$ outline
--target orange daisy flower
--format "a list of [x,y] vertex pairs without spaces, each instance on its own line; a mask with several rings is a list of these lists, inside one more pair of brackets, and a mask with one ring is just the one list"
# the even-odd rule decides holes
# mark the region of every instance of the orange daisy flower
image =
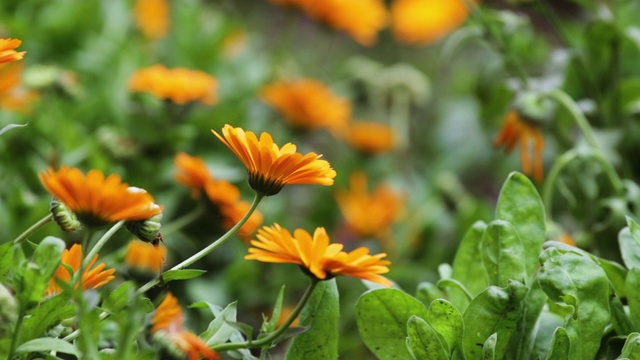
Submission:
[[383,253],[374,255],[369,255],[369,249],[362,247],[348,253],[342,250],[344,245],[336,243],[331,244],[324,228],[320,227],[316,228],[313,237],[303,229],[296,229],[292,237],[290,232],[276,224],[271,227],[266,226],[258,230],[257,239],[251,241],[252,247],[245,259],[276,263],[288,263],[297,264],[306,272],[320,280],[327,280],[339,275],[344,275],[376,282],[386,286],[393,285],[389,280],[380,275],[388,272],[389,260],[381,260],[387,255]]
[[[507,115],[500,131],[500,132],[494,140],[494,146],[498,147],[504,145],[507,153],[512,151],[516,143],[519,143],[522,167],[524,174],[529,175],[533,174],[534,179],[540,183],[543,179],[543,160],[542,155],[544,147],[544,140],[542,135],[538,128],[532,123],[523,118],[516,110],[511,110]],[[533,164],[531,158],[530,147],[531,140],[533,143]]]
[[178,355],[186,355],[188,360],[198,360],[202,358],[206,360],[216,360],[220,359],[219,354],[207,347],[204,341],[191,332],[187,331],[183,327],[184,318],[182,310],[176,299],[171,293],[168,293],[156,309],[153,318],[153,323],[151,331],[156,337],[165,341],[172,346],[171,350],[177,350]]
[[213,105],[217,100],[216,92],[217,84],[217,80],[205,72],[183,68],[177,68],[169,69],[162,65],[155,65],[150,67],[141,69],[135,72],[131,77],[129,81],[129,89],[133,92],[148,92],[160,99],[167,99],[177,104],[182,105],[194,101],[199,101],[208,105]]
[[29,106],[39,99],[39,94],[37,91],[27,90],[22,86],[22,79],[23,63],[15,63],[13,64],[6,64],[0,65],[0,108],[9,111],[25,113],[29,111]]
[[157,273],[162,269],[165,263],[166,255],[167,250],[165,246],[159,242],[153,244],[137,240],[129,241],[125,258],[125,262],[129,267],[144,270],[148,270]]
[[377,122],[369,121],[357,121],[349,124],[343,136],[348,143],[354,148],[366,154],[378,154],[390,151],[395,147],[395,135],[392,128],[389,125]]
[[0,38],[0,64],[5,63],[21,60],[27,52],[25,51],[19,52],[14,50],[21,45],[22,41],[18,39],[6,38]]
[[350,178],[350,189],[339,191],[336,195],[336,200],[348,227],[352,232],[360,238],[377,237],[382,240],[387,240],[390,235],[391,227],[398,218],[401,211],[404,205],[404,199],[387,185],[383,184],[377,186],[371,194],[368,190],[366,174],[359,172],[354,172]]
[[300,79],[291,81],[278,81],[263,87],[260,94],[262,100],[279,111],[292,126],[305,129],[327,128],[334,131],[340,130],[346,126],[351,112],[351,106],[349,101],[332,93],[325,85],[318,81],[310,79]]
[[[63,290],[58,286],[57,281],[69,283],[72,276],[67,269],[62,264],[67,265],[72,268],[74,273],[80,269],[83,259],[82,246],[79,244],[75,244],[69,249],[65,249],[61,255],[61,264],[56,270],[53,277],[50,281],[45,293],[46,296],[52,296],[59,293]],[[103,262],[92,269],[99,256],[95,255],[85,270],[82,275],[83,290],[96,289],[106,284],[115,278],[115,269],[110,269],[104,270],[106,266]],[[79,282],[75,287],[79,286]]]
[[252,189],[265,196],[276,195],[285,185],[296,184],[316,184],[328,186],[333,184],[333,178],[337,175],[326,160],[320,160],[321,155],[312,152],[305,155],[298,153],[294,144],[288,143],[280,148],[273,141],[272,136],[264,131],[258,139],[253,132],[233,127],[227,124],[222,129],[223,137],[213,130],[213,134],[225,144],[243,162],[248,172],[248,182]]
[[[223,228],[229,230],[241,220],[250,208],[251,204],[245,201],[238,201],[234,203],[226,205],[220,207],[220,212],[223,218],[222,223]],[[263,215],[256,209],[250,216],[248,220],[241,226],[237,233],[237,234],[244,242],[248,243],[258,227],[263,224]]]
[[134,12],[135,21],[138,27],[146,38],[153,40],[162,38],[166,36],[169,30],[170,19],[169,12],[169,4],[167,0],[137,0],[135,5]]
[[392,31],[395,38],[402,43],[414,45],[426,45],[434,43],[438,41],[462,25],[466,20],[469,14],[469,10],[464,0],[394,0],[391,5]]
[[125,183],[121,182],[121,178],[117,175],[111,175],[105,178],[104,174],[97,170],[90,170],[86,176],[78,169],[64,166],[57,172],[50,168],[38,175],[44,186],[55,198],[60,200],[71,211],[76,214],[77,218],[85,225],[91,227],[98,227],[122,220],[132,221],[148,219],[162,212],[161,208],[155,204],[152,196],[142,189],[130,187]]

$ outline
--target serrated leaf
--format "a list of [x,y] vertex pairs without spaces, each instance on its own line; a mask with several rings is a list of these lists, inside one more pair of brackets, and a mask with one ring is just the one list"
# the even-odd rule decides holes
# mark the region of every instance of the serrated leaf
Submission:
[[495,348],[495,358],[503,359],[507,344],[516,326],[516,322],[521,315],[522,303],[527,291],[527,286],[517,282],[510,282],[507,288],[491,286],[474,298],[467,308],[463,316],[465,328],[463,336],[463,347],[465,357],[469,359],[479,359],[482,355],[482,349],[476,344],[484,344],[492,334],[497,333],[497,342]]
[[462,337],[464,329],[462,316],[454,305],[443,299],[437,299],[432,302],[428,309],[428,316],[426,320],[428,323],[445,341],[446,346],[448,350],[448,356],[452,353],[455,348],[460,347],[461,349]]
[[423,319],[428,317],[427,309],[420,301],[397,289],[379,289],[366,292],[360,297],[356,305],[356,317],[358,330],[365,344],[380,360],[393,359],[407,359],[411,357],[406,345],[407,330],[406,323],[414,315]]
[[78,349],[72,344],[68,342],[61,339],[46,337],[48,338],[39,338],[31,340],[21,345],[16,349],[16,353],[27,353],[48,352],[55,351],[76,356],[80,356]]
[[312,326],[309,330],[295,337],[293,340],[286,357],[287,360],[304,360],[308,359],[331,360],[338,358],[338,320],[340,315],[339,308],[339,295],[335,278],[328,281],[321,281],[314,290],[309,300],[301,312],[300,317],[299,324],[305,326]]
[[543,252],[540,257],[542,265],[537,278],[543,290],[551,300],[561,305],[565,304],[575,310],[566,316],[564,326],[571,341],[571,351],[569,359],[575,360],[595,358],[603,332],[610,320],[609,305],[609,283],[607,277],[602,268],[586,257],[572,252],[564,252],[554,248],[550,248]]
[[525,251],[525,268],[527,274],[534,274],[538,266],[538,257],[546,237],[545,222],[545,211],[540,197],[533,183],[524,175],[520,173],[515,172],[510,174],[501,190],[496,209],[496,219],[504,220],[512,224],[519,236]]
[[206,273],[206,270],[188,269],[182,269],[180,270],[168,270],[162,274],[162,278],[165,283],[176,280],[187,280],[199,277]]
[[437,333],[425,320],[416,316],[411,316],[407,324],[407,337],[406,344],[414,359],[448,360],[449,356],[448,352]]

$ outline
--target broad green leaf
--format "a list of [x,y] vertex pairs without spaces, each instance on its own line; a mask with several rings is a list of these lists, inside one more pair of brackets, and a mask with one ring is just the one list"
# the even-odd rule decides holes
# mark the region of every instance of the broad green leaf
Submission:
[[558,327],[555,332],[552,340],[550,349],[546,358],[548,360],[563,360],[570,359],[571,341],[569,336],[566,330],[562,327]]
[[44,293],[50,279],[60,263],[60,256],[65,247],[65,243],[60,239],[54,237],[48,236],[37,246],[33,254],[30,262],[22,261],[15,256],[24,256],[19,247],[14,247],[14,263],[18,263],[17,268],[14,268],[14,281],[16,289],[16,297],[21,307],[21,312],[25,312],[34,307],[44,299]]
[[626,281],[627,291],[627,299],[631,318],[636,328],[640,327],[640,268],[633,268],[628,272]]
[[381,360],[392,359],[409,359],[411,356],[406,347],[407,327],[407,321],[414,315],[424,319],[428,317],[427,309],[420,301],[397,289],[378,289],[364,293],[359,299],[356,305],[356,317],[358,330],[365,345]]
[[237,301],[230,304],[223,310],[217,305],[207,302],[200,302],[202,303],[206,303],[209,308],[215,317],[210,323],[207,329],[200,337],[210,346],[221,344],[227,341],[233,333],[237,331],[230,323],[237,322]]
[[66,246],[65,242],[57,237],[47,236],[37,246],[32,257],[32,261],[37,264],[43,277],[45,277],[47,282],[52,277],[60,262],[61,255]]
[[547,357],[553,342],[553,337],[556,330],[563,325],[564,317],[545,308],[540,314],[538,321],[534,330],[531,354],[529,358],[532,359],[543,359]]
[[111,292],[103,302],[102,307],[104,310],[112,313],[116,313],[120,311],[126,307],[130,302],[135,293],[136,288],[133,282],[129,281],[123,283],[117,288]]
[[476,296],[467,308],[463,316],[464,326],[463,343],[464,355],[469,360],[482,358],[482,348],[477,344],[483,344],[492,334],[497,333],[497,342],[495,348],[495,357],[501,360],[504,356],[506,346],[516,326],[516,322],[520,316],[522,307],[522,302],[527,292],[527,287],[521,283],[512,280],[506,288],[491,286]]
[[634,332],[628,335],[620,356],[620,358],[625,358],[631,360],[640,360],[640,333]]
[[176,280],[187,280],[191,279],[196,278],[203,275],[206,271],[205,270],[189,269],[183,269],[181,270],[168,270],[162,274],[162,278],[165,283]]
[[543,252],[540,257],[542,266],[538,275],[538,280],[542,288],[552,301],[573,308],[572,313],[566,316],[564,326],[571,341],[572,349],[569,359],[575,360],[595,358],[605,326],[609,323],[610,318],[609,307],[609,282],[605,273],[600,267],[588,258],[573,252],[564,252],[553,247]]
[[618,239],[619,244],[622,258],[625,265],[628,269],[635,268],[640,268],[640,244],[632,235],[630,228],[626,227],[619,232]]
[[508,221],[516,229],[525,250],[525,266],[527,274],[533,274],[538,267],[538,257],[545,239],[545,213],[543,205],[539,195],[535,187],[525,175],[517,172],[512,172],[509,176],[501,190],[496,209],[496,219]]
[[70,302],[70,293],[62,293],[54,296],[40,304],[40,306],[35,309],[31,315],[24,320],[21,335],[21,343],[40,337],[45,336],[48,328],[67,318],[73,317],[76,313],[76,306]]
[[303,360],[310,359],[327,360],[338,359],[338,322],[340,314],[339,307],[339,295],[335,278],[328,281],[321,281],[315,288],[311,297],[301,312],[300,317],[299,324],[303,326],[310,326],[309,330],[295,337],[287,353],[286,360]]
[[531,336],[537,326],[540,315],[547,300],[547,296],[541,288],[537,280],[534,279],[529,288],[523,301],[521,315],[517,321],[516,327],[509,343],[509,347],[514,354],[516,359],[524,359],[531,358],[530,353],[533,347],[533,342],[536,340]]
[[482,263],[487,273],[489,284],[505,288],[510,280],[514,280],[523,283],[528,282],[529,277],[527,273],[526,265],[525,250],[520,238],[516,230],[509,222],[501,220],[495,220],[490,223],[486,229],[482,238]]
[[[481,243],[483,234],[486,228],[486,223],[479,221],[472,225],[465,235],[459,246],[454,259],[452,267],[453,267],[452,278],[457,280],[464,285],[467,290],[475,296],[477,294],[488,286],[485,273],[479,269],[478,265],[482,263]],[[449,292],[449,298],[453,304],[457,306],[460,311],[463,311],[470,302],[465,293],[457,289],[451,289]]]
[[426,306],[436,299],[445,297],[445,293],[437,286],[432,283],[428,282],[422,282],[418,284],[416,294],[416,298],[424,303]]
[[460,347],[461,349],[462,337],[464,328],[463,323],[462,316],[455,306],[443,299],[437,299],[432,302],[428,309],[428,316],[426,320],[431,327],[445,340],[445,344],[448,350],[448,356],[452,353],[455,348]]
[[635,331],[635,328],[632,322],[628,316],[622,303],[619,297],[612,295],[610,298],[611,322],[617,334],[629,334]]
[[416,316],[411,316],[407,324],[407,335],[406,343],[408,348],[414,359],[418,360],[422,359],[447,360],[450,358],[446,347],[447,345],[442,342],[437,332],[424,320]]
[[0,283],[5,283],[6,277],[10,270],[12,262],[13,256],[13,252],[12,250],[13,244],[14,243],[11,242],[0,245]]
[[53,338],[38,338],[29,341],[21,345],[16,349],[16,353],[23,353],[46,352],[56,351],[62,353],[74,355],[79,357],[80,354],[77,348],[72,344],[68,342],[61,339]]
[[482,347],[482,359],[485,360],[495,360],[496,358],[496,349],[498,337],[498,333],[494,333],[485,341]]

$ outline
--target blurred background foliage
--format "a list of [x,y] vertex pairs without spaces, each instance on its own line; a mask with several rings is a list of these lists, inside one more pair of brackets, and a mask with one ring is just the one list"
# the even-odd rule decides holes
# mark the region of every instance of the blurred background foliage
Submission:
[[[474,221],[491,219],[499,188],[509,172],[521,169],[517,154],[505,155],[492,144],[510,110],[516,109],[544,136],[543,162],[546,176],[561,159],[567,160],[550,185],[547,178],[537,184],[547,192],[548,219],[557,225],[548,237],[557,239],[565,231],[582,247],[614,261],[621,257],[613,239],[625,223],[624,216],[638,213],[640,162],[635,160],[640,149],[640,69],[637,65],[640,48],[639,1],[486,1],[445,38],[426,44],[405,44],[389,27],[379,32],[376,43],[364,46],[346,34],[313,19],[298,9],[264,1],[170,0],[168,32],[154,40],[144,35],[135,21],[133,0],[5,0],[0,3],[0,36],[23,39],[21,50],[27,50],[17,90],[27,104],[12,107],[10,101],[0,101],[0,128],[9,124],[29,124],[4,133],[0,140],[0,237],[9,242],[48,211],[49,197],[36,176],[48,166],[66,165],[118,174],[129,184],[147,189],[164,208],[165,224],[189,212],[197,205],[188,190],[174,180],[174,158],[180,151],[203,158],[214,177],[229,180],[241,188],[244,200],[251,198],[241,163],[210,133],[228,123],[257,133],[268,131],[279,145],[292,141],[303,152],[321,153],[338,173],[334,187],[290,187],[260,203],[265,226],[276,222],[288,228],[326,227],[333,240],[351,248],[362,245],[388,253],[392,264],[389,277],[410,294],[422,281],[436,281],[438,264],[451,262],[459,240]],[[209,272],[203,277],[185,282],[173,282],[167,286],[186,304],[203,300],[223,305],[239,300],[240,320],[258,325],[263,312],[269,311],[282,284],[286,284],[286,300],[294,304],[306,282],[303,275],[291,272],[291,266],[276,266],[243,260],[247,245],[238,239],[194,265]],[[349,143],[335,129],[294,127],[260,95],[266,85],[278,80],[314,78],[350,104],[349,122],[368,120],[388,125],[394,132],[394,147],[373,154]],[[131,92],[128,84],[135,71],[155,64],[199,70],[216,78],[215,103],[210,105],[195,101],[182,105],[144,93]],[[383,185],[400,204],[381,225],[382,231],[360,236],[349,227],[335,197],[355,184],[349,178],[357,171],[364,173],[370,190]],[[167,262],[170,267],[217,238],[223,231],[220,218],[208,213],[186,227],[164,238],[169,252]],[[352,279],[341,279],[341,355],[362,359],[368,352],[358,339],[352,311],[356,298],[367,289]],[[591,124],[605,159],[598,162],[567,110],[542,96],[553,89],[562,89],[574,99]],[[106,246],[101,257],[124,278],[136,277],[122,263],[128,238],[123,233]],[[192,329],[203,329],[207,323],[191,313]],[[80,240],[49,227],[48,231],[72,243]],[[377,215],[373,204],[363,220]],[[619,181],[611,182],[610,163]]]

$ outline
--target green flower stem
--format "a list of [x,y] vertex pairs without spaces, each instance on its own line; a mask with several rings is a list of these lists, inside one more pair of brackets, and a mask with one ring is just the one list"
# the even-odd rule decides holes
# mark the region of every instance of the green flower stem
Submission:
[[546,96],[557,101],[561,105],[568,111],[575,122],[580,128],[590,146],[598,151],[602,152],[602,148],[598,142],[592,129],[588,121],[572,98],[565,92],[559,89],[556,89],[546,94]]
[[124,224],[126,220],[121,220],[109,229],[98,241],[93,247],[90,252],[86,255],[82,263],[83,267],[87,267],[93,257],[98,254],[101,249],[106,243]]
[[306,304],[320,280],[312,276],[311,281],[300,301],[287,320],[283,323],[284,324],[267,336],[254,341],[250,340],[239,343],[227,343],[214,346],[213,349],[217,351],[224,351],[245,348],[256,348],[264,346],[269,346],[274,341],[278,339],[291,325],[299,315],[301,311]]
[[14,240],[14,244],[19,244],[23,242],[23,241],[34,233],[45,225],[52,221],[53,219],[52,215],[48,214],[30,227],[21,234]]
[[[264,196],[256,192],[256,193],[250,208],[241,220],[221,237],[195,254],[168,270],[167,271],[184,269],[202,258],[217,248],[233,236],[246,222],[257,207],[263,197]],[[160,283],[161,276],[148,282],[140,288],[138,289],[137,294],[142,294],[153,287]]]
[[11,343],[7,357],[8,360],[12,359],[13,356],[17,347],[17,344],[19,340],[22,327],[25,316],[24,312],[21,306],[21,310],[16,323],[13,334]]
[[205,210],[205,206],[197,206],[194,210],[162,227],[161,232],[163,236],[165,236],[179,230],[194,221],[198,218],[203,214]]

